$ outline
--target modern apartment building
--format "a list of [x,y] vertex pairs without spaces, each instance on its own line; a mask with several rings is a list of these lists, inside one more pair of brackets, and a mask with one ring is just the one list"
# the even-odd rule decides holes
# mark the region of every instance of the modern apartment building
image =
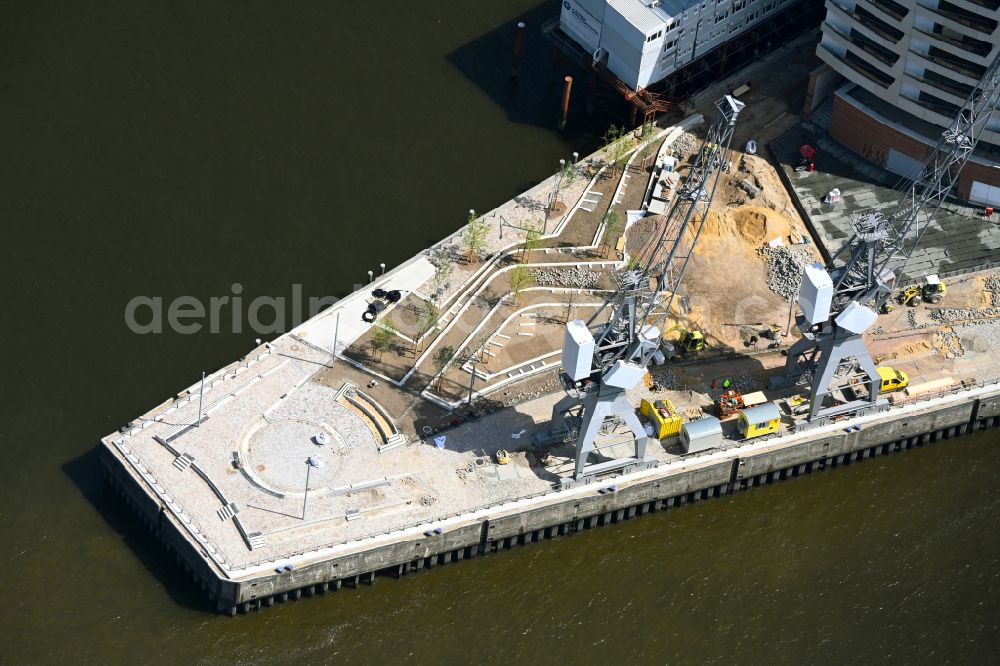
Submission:
[[[826,0],[827,13],[817,56],[848,82],[836,88],[829,131],[833,138],[860,155],[902,176],[912,176],[926,153],[927,147],[937,144],[943,129],[950,124],[1000,49],[1000,0]],[[979,148],[964,170],[958,186],[958,196],[982,204],[1000,204],[1000,112],[994,112],[981,136]]]
[[734,39],[802,0],[562,0],[559,28],[590,54],[595,63],[603,63],[609,71],[634,90],[655,84],[719,47]]

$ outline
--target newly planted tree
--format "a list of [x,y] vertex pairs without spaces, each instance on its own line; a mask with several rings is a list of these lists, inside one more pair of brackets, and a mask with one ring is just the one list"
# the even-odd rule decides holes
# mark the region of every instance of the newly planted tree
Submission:
[[522,247],[521,260],[523,264],[526,260],[526,254],[539,246],[542,235],[543,225],[541,221],[535,220],[527,222],[523,228],[524,239]]
[[455,356],[455,349],[450,346],[443,346],[436,351],[431,359],[436,372],[437,382],[439,383],[444,369],[452,360]]
[[436,298],[447,287],[449,279],[453,271],[453,265],[452,258],[448,252],[444,250],[439,250],[434,252],[428,257],[435,270],[433,278],[433,284]]
[[486,246],[487,235],[489,228],[488,224],[483,218],[477,218],[474,212],[470,211],[466,227],[462,236],[462,243],[470,260],[475,260]]
[[383,351],[388,348],[392,340],[396,333],[396,328],[393,321],[390,317],[386,317],[376,322],[372,329],[372,335],[370,341],[373,356],[377,353],[379,361]]
[[575,292],[569,291],[567,295],[567,299],[565,305],[565,322],[569,322],[572,315],[572,311],[574,304],[575,296]]
[[510,270],[508,274],[508,281],[514,305],[517,306],[520,293],[530,285],[532,279],[528,267],[523,264],[519,264]]
[[631,147],[630,133],[626,131],[623,127],[612,125],[605,133],[602,140],[608,159],[612,166],[612,172],[615,177],[618,173],[619,163],[630,151]]
[[437,326],[439,319],[438,310],[432,302],[425,302],[418,319],[418,335],[415,344],[419,344],[428,333]]
[[604,222],[605,226],[602,238],[602,244],[605,249],[605,256],[616,244],[618,239],[622,233],[624,224],[619,211],[615,206],[610,206],[604,217]]

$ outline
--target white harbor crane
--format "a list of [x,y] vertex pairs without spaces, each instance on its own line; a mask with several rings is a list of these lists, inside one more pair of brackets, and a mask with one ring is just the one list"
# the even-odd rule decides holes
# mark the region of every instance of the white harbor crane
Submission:
[[[616,291],[588,321],[577,320],[567,323],[562,353],[563,379],[568,395],[553,408],[553,432],[572,435],[577,429],[574,476],[563,480],[564,486],[587,482],[599,474],[620,470],[627,472],[655,466],[656,462],[645,457],[647,436],[625,392],[639,384],[659,349],[663,334],[661,326],[668,315],[694,247],[704,225],[721,173],[729,164],[729,148],[736,122],[744,104],[728,94],[716,103],[716,110],[705,139],[675,197],[657,241],[648,245],[621,271],[615,273]],[[634,442],[633,456],[588,465],[588,458],[595,449],[595,441],[608,419],[627,424]],[[608,310],[610,314],[607,323],[595,324]]]
[[[796,321],[804,336],[790,348],[783,378],[777,382],[787,385],[811,376],[809,422],[818,422],[825,417],[851,413],[861,414],[887,409],[887,401],[878,398],[880,384],[877,369],[861,337],[875,322],[935,214],[958,181],[959,173],[975,150],[984,126],[1000,100],[1000,59],[1000,54],[990,65],[941,139],[924,160],[921,172],[913,181],[907,181],[897,205],[887,214],[872,209],[852,216],[853,235],[825,266],[817,262],[806,268],[798,301],[803,313]],[[867,396],[825,405],[830,396],[857,382],[867,387]]]

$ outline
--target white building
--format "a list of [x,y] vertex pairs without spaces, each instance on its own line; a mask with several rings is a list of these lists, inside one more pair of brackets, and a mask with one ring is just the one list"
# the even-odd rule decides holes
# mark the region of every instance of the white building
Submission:
[[[817,54],[831,69],[849,82],[835,90],[829,135],[856,153],[897,174],[912,177],[919,168],[928,148],[937,144],[943,130],[951,124],[991,62],[1000,54],[1000,0],[826,0],[827,13]],[[1000,113],[994,112],[981,133],[978,151],[964,167],[957,189],[960,196],[981,204],[1000,205]]]
[[611,72],[628,85],[637,90],[661,81],[672,73],[799,1],[795,0],[562,0],[560,29],[591,54],[595,61],[603,61]]

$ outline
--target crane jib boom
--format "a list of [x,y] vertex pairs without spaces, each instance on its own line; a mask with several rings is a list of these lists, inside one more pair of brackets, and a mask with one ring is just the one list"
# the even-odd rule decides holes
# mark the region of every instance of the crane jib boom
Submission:
[[[648,321],[655,308],[664,309],[656,316],[665,317],[681,282],[689,258],[703,226],[721,174],[728,162],[728,151],[737,118],[744,105],[728,94],[716,104],[716,111],[703,143],[682,186],[678,188],[674,201],[656,241],[642,250],[627,269],[614,274],[616,290],[589,321],[575,320],[567,323],[562,352],[563,379],[568,395],[551,408],[553,428],[559,438],[576,433],[574,477],[561,479],[564,486],[580,483],[601,473],[645,469],[657,464],[655,459],[646,457],[647,435],[625,393],[638,384],[659,347],[662,332]],[[588,457],[595,449],[596,441],[608,419],[625,423],[633,436],[634,454],[588,465]],[[608,309],[610,313],[606,323],[594,324]]]
[[[669,312],[680,285],[690,257],[703,227],[722,173],[729,160],[729,149],[735,125],[744,104],[728,94],[716,103],[716,111],[706,133],[706,137],[677,193],[656,241],[648,244],[630,262],[630,268],[617,275],[616,291],[586,323],[590,327],[609,306],[612,310],[609,321],[595,329],[596,349],[593,368],[595,372],[606,371],[615,361],[624,360],[647,366],[658,345],[638,335],[640,327],[659,326]],[[655,308],[662,311],[654,321],[648,321]],[[658,260],[667,247],[666,256]]]
[[[937,211],[956,186],[962,169],[974,153],[982,132],[1000,100],[1000,57],[999,53],[971,92],[964,105],[936,145],[930,149],[916,178],[907,182],[896,206],[886,215],[876,210],[867,210],[851,217],[853,233],[850,239],[831,259],[825,268],[819,263],[806,270],[799,299],[803,314],[797,321],[804,336],[789,349],[785,375],[779,383],[790,383],[812,373],[809,419],[853,412],[877,411],[886,407],[885,400],[880,401],[877,369],[861,337],[877,320],[877,315],[902,277],[906,264],[928,229]],[[824,407],[826,397],[863,380],[867,397]]]
[[[852,221],[855,230],[854,237],[833,257],[827,269],[836,275],[835,292],[840,298],[835,300],[835,311],[841,311],[852,299],[862,303],[874,302],[876,307],[881,307],[892,292],[892,281],[901,277],[906,264],[922,238],[937,211],[957,184],[960,172],[976,148],[981,132],[1000,99],[1000,54],[986,70],[978,85],[973,89],[959,113],[942,135],[937,145],[931,148],[916,179],[907,182],[903,195],[893,210],[884,216],[877,211],[864,212]],[[869,243],[872,253],[852,253],[842,268],[836,266],[842,256],[863,243]]]

